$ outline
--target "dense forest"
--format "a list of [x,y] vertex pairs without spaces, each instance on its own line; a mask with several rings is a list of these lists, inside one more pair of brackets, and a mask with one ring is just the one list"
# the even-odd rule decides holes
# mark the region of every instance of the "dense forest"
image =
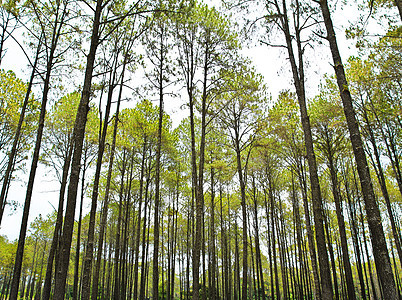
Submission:
[[[11,59],[10,53],[19,50],[26,65],[23,75],[19,70],[0,70],[0,225],[5,225],[10,214],[20,212],[19,237],[13,241],[4,230],[0,236],[0,299],[170,299],[402,299],[402,38],[402,5],[400,0],[342,1],[272,0],[179,1],[159,0],[33,0],[25,1],[5,0],[0,3],[0,69]],[[34,191],[38,185],[48,185],[58,193],[52,201],[53,211],[33,216],[31,205],[41,206]],[[276,81],[270,82],[257,71],[258,59],[282,65]],[[247,57],[251,45],[278,50],[281,56]],[[340,36],[355,44],[354,56],[342,58]],[[311,70],[322,64],[331,65],[331,71],[324,75]],[[12,187],[22,183],[25,194],[20,202]],[[270,93],[270,86],[288,82],[279,93]],[[352,13],[357,21],[337,23]],[[49,182],[40,180],[43,172],[56,179]]]

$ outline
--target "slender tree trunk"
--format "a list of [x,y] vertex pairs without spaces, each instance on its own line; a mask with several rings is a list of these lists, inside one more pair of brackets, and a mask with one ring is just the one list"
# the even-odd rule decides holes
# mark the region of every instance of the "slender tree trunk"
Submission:
[[335,293],[335,300],[339,300],[339,292],[338,281],[335,258],[334,254],[333,245],[330,229],[329,231],[329,224],[328,215],[326,215],[324,210],[324,224],[327,238],[328,248],[332,270],[333,285]]
[[67,186],[68,171],[70,166],[72,153],[73,149],[69,144],[67,157],[65,159],[63,167],[61,186],[60,190],[57,217],[53,235],[53,237],[48,257],[46,272],[42,299],[47,300],[50,298],[51,286],[53,267],[53,262],[55,257],[56,249],[58,245],[60,233],[62,227],[63,217],[63,212],[65,191]]
[[367,110],[363,106],[363,116],[365,120],[370,141],[372,145],[376,163],[377,167],[376,170],[377,176],[385,202],[390,220],[392,232],[394,237],[396,247],[400,263],[402,263],[402,249],[399,235],[397,231],[394,215],[392,210],[391,203],[389,195],[387,188],[384,174],[380,159],[380,157],[374,134],[369,120],[367,114]]
[[254,205],[255,227],[255,234],[256,254],[257,276],[259,280],[259,286],[257,294],[258,295],[258,299],[260,299],[260,295],[263,300],[265,300],[265,290],[263,272],[262,267],[262,263],[260,245],[260,241],[259,236],[260,236],[258,220],[257,199],[257,194],[254,176],[253,178],[253,185]]
[[303,282],[303,271],[306,267],[304,263],[302,248],[302,244],[301,246],[302,241],[301,222],[299,207],[299,201],[296,193],[293,172],[292,173],[292,199],[293,213],[295,222],[296,240],[298,252],[298,257],[300,265],[300,270],[301,284],[297,286],[299,286],[299,290],[298,297],[303,300],[304,296],[303,289],[307,287],[306,282]]
[[[74,150],[71,168],[71,172],[68,190],[66,211],[60,248],[60,265],[59,274],[55,283],[55,293],[54,300],[64,300],[65,288],[69,262],[74,220],[75,211],[80,169],[83,144],[88,111],[89,111],[89,102],[91,91],[91,85],[96,53],[99,41],[99,29],[101,21],[101,14],[103,7],[103,0],[97,0],[96,5],[92,30],[90,48],[87,58],[87,62],[84,82],[81,99],[79,105],[75,122],[73,134],[73,144]],[[88,299],[88,295],[87,297],[83,299]]]
[[366,158],[355,114],[352,103],[352,99],[349,90],[336,39],[335,32],[333,27],[327,0],[320,0],[320,5],[324,20],[327,32],[327,38],[329,42],[334,64],[335,72],[347,122],[361,185],[371,237],[373,252],[380,280],[384,293],[385,298],[391,300],[398,298],[396,287],[393,275],[384,233],[379,209],[377,205]]
[[60,15],[57,15],[54,24],[50,48],[49,56],[47,61],[46,72],[44,83],[41,106],[35,145],[32,160],[29,178],[28,181],[24,205],[19,238],[15,260],[13,276],[10,293],[10,299],[17,299],[19,287],[23,257],[26,234],[28,223],[28,219],[31,202],[34,183],[38,163],[46,113],[46,107],[48,99],[48,95],[50,88],[50,78],[54,63],[54,56],[66,14],[67,9],[65,6]]
[[153,259],[153,273],[152,296],[153,300],[159,300],[159,267],[158,263],[159,253],[159,236],[160,226],[159,222],[160,206],[160,180],[161,158],[162,134],[163,123],[164,107],[163,109],[164,101],[164,86],[163,88],[164,79],[163,79],[165,68],[165,47],[163,39],[164,39],[164,28],[162,24],[161,29],[159,49],[159,76],[158,80],[159,88],[159,108],[158,131],[157,140],[156,159],[156,163],[155,167],[156,171],[155,178],[155,190],[154,213],[154,236]]
[[298,0],[296,4],[294,16],[296,18],[295,23],[295,32],[298,55],[298,65],[296,62],[296,57],[293,48],[293,43],[289,25],[286,1],[282,0],[283,17],[281,18],[283,30],[285,36],[288,55],[290,62],[297,96],[299,104],[301,120],[304,136],[307,158],[309,169],[314,219],[317,248],[321,281],[321,291],[323,299],[332,299],[333,295],[328,255],[325,240],[324,226],[322,206],[322,200],[317,168],[316,160],[314,152],[312,135],[309,117],[307,110],[305,93],[303,52],[300,35],[299,18],[301,13]]
[[42,276],[43,272],[44,258],[46,251],[47,244],[47,240],[45,240],[43,252],[42,251],[41,266],[39,276],[39,278],[36,289],[35,296],[35,300],[39,300],[41,298],[42,286]]
[[2,187],[0,195],[0,226],[1,224],[3,215],[6,203],[7,193],[12,173],[14,167],[15,159],[17,153],[17,149],[21,135],[21,131],[26,111],[30,97],[34,78],[36,73],[37,64],[39,59],[39,55],[42,44],[43,34],[39,40],[35,57],[34,63],[32,69],[30,79],[27,88],[24,101],[21,110],[18,123],[15,134],[12,147],[8,157],[7,168],[4,175]]
[[276,254],[277,253],[276,248],[276,219],[275,215],[276,213],[273,188],[271,181],[268,183],[269,185],[270,210],[270,216],[271,220],[270,224],[271,232],[271,258],[270,258],[273,262],[273,274],[271,270],[271,275],[273,279],[271,279],[271,283],[273,288],[272,291],[272,295],[276,295],[276,299],[280,300],[281,298],[281,293],[279,283],[279,279]]
[[[82,300],[89,300],[91,295],[91,280],[93,257],[95,238],[95,233],[97,205],[99,193],[99,187],[102,164],[106,141],[107,130],[109,122],[109,117],[111,108],[113,93],[115,87],[116,69],[112,69],[109,81],[109,87],[105,113],[102,130],[99,142],[96,167],[93,184],[93,188],[91,198],[91,206],[88,231],[86,252],[83,261],[83,270],[82,293]],[[116,54],[113,59],[113,66],[115,67],[117,63],[118,54]]]
[[210,234],[209,245],[210,249],[209,253],[210,257],[209,262],[210,260],[210,265],[208,269],[210,269],[209,274],[210,279],[209,290],[209,299],[216,299],[216,260],[215,237],[215,171],[213,167],[211,167],[211,205],[210,228]]
[[247,216],[246,193],[246,188],[244,178],[243,169],[241,161],[241,157],[239,136],[238,127],[235,130],[235,143],[236,153],[237,171],[240,184],[241,201],[242,215],[242,226],[243,224],[242,232],[243,254],[243,260],[242,264],[243,270],[243,276],[241,296],[242,299],[247,299],[247,294],[248,272],[248,256],[247,225]]
[[120,292],[120,281],[123,280],[120,275],[119,268],[121,264],[121,256],[120,252],[121,248],[121,233],[122,227],[121,229],[122,217],[122,211],[124,192],[124,177],[125,175],[127,162],[126,161],[126,151],[124,148],[123,152],[122,163],[121,176],[119,193],[118,216],[116,232],[115,250],[114,273],[114,285],[113,300],[120,300],[121,295]]
[[[135,253],[134,276],[134,287],[133,298],[137,300],[138,288],[138,284],[139,264],[139,247],[141,232],[140,230],[141,226],[141,211],[143,200],[144,202],[143,195],[143,183],[145,166],[146,144],[146,138],[145,136],[142,152],[141,167],[139,185],[139,196],[138,217],[136,229]],[[144,211],[144,221],[146,217],[146,214]]]
[[200,255],[202,244],[202,220],[204,205],[204,196],[203,192],[204,178],[205,150],[206,129],[207,123],[206,125],[207,87],[207,77],[209,69],[209,58],[210,54],[209,45],[209,31],[206,35],[203,74],[203,85],[201,115],[201,131],[199,155],[198,178],[198,182],[196,192],[196,226],[195,239],[193,253],[193,300],[199,300],[199,288],[200,290],[199,277]]
[[[105,190],[105,196],[102,209],[101,216],[100,230],[98,239],[97,258],[95,267],[95,271],[93,276],[92,293],[92,300],[97,300],[98,287],[100,272],[102,251],[103,247],[103,238],[105,230],[108,212],[110,183],[111,185],[112,170],[114,159],[116,144],[117,131],[119,118],[120,106],[122,96],[122,92],[124,80],[124,75],[125,69],[127,62],[127,57],[125,57],[121,78],[119,94],[118,96],[116,112],[114,118],[113,136],[112,143],[111,151],[109,161],[109,165]],[[105,116],[104,126],[107,127],[108,121]],[[103,131],[106,132],[106,130]]]
[[[368,250],[366,235],[363,220],[363,212],[360,203],[361,202],[357,199],[358,206],[360,214],[360,219],[362,231],[362,236],[364,247],[365,252],[367,259],[368,270],[369,274],[373,297],[374,299],[378,299],[377,291],[376,286],[374,282],[373,272],[371,267],[371,263],[369,253],[369,248]],[[382,289],[381,284],[378,280],[377,282],[379,283],[380,295],[380,300],[382,297]],[[378,271],[377,269],[377,273],[378,275]],[[368,281],[367,284],[368,286]]]
[[330,172],[331,181],[332,185],[332,191],[334,199],[339,230],[342,250],[343,264],[346,280],[348,299],[351,300],[357,299],[356,298],[353,281],[353,277],[349,257],[349,253],[347,243],[347,238],[346,234],[345,223],[343,213],[342,202],[339,191],[338,177],[336,172],[334,160],[334,154],[331,147],[330,143],[330,139],[328,133],[328,128],[325,129],[326,139],[325,137],[326,143],[327,153],[328,165]]
[[148,173],[147,175],[145,191],[145,198],[144,219],[143,225],[142,240],[142,252],[141,265],[141,269],[140,288],[139,299],[144,299],[145,295],[145,290],[146,270],[146,266],[147,246],[146,232],[147,226],[149,229],[149,225],[147,225],[148,215],[149,215],[148,210],[148,191],[150,182],[149,175]]
[[242,299],[241,296],[241,292],[240,285],[241,287],[240,278],[240,257],[239,250],[238,231],[238,227],[237,220],[235,217],[235,275],[234,294],[234,298],[237,299]]
[[77,242],[76,249],[75,264],[74,275],[73,290],[73,294],[72,296],[73,300],[75,300],[79,299],[78,287],[79,271],[80,252],[81,236],[81,230],[83,202],[85,190],[85,176],[87,165],[86,163],[87,159],[86,150],[85,152],[83,164],[83,169],[81,181],[81,194],[79,212],[79,216],[77,234]]
[[318,269],[316,257],[315,243],[314,241],[313,232],[310,219],[310,214],[308,201],[307,194],[307,189],[304,170],[302,161],[298,161],[298,170],[299,174],[298,174],[302,195],[304,211],[306,226],[309,250],[312,267],[313,276],[314,284],[314,291],[313,289],[315,299],[321,299],[321,295],[320,280],[318,272]]
[[352,207],[352,201],[350,193],[349,184],[347,179],[345,175],[344,180],[346,195],[348,203],[350,219],[351,226],[352,240],[354,246],[355,252],[356,261],[356,266],[358,274],[359,282],[360,282],[361,296],[363,300],[366,300],[366,291],[365,286],[362,269],[361,253],[361,249],[358,240],[356,217],[356,211],[354,207]]

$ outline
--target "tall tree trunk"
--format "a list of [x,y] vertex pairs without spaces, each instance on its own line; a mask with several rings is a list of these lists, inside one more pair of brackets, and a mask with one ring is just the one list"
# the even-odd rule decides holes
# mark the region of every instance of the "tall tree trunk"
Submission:
[[300,273],[301,281],[300,279],[301,284],[297,286],[299,287],[298,298],[303,299],[304,297],[303,289],[307,287],[306,282],[303,281],[304,276],[303,275],[303,271],[306,267],[304,263],[302,248],[302,239],[301,222],[298,197],[296,193],[293,173],[292,171],[292,203],[294,220],[295,220],[296,241],[298,253],[298,258],[300,265]]
[[327,238],[328,248],[332,270],[333,285],[335,293],[335,300],[339,300],[339,292],[338,281],[335,258],[334,254],[333,245],[330,229],[329,231],[329,220],[328,216],[324,211],[324,224]]
[[122,211],[124,192],[124,178],[127,164],[126,159],[126,151],[124,148],[123,153],[122,163],[121,176],[119,193],[118,216],[116,232],[115,250],[114,273],[114,283],[113,300],[120,300],[121,295],[120,294],[120,282],[122,279],[120,275],[119,268],[121,261],[120,256],[121,256],[120,252],[121,248],[121,229],[122,215]]
[[244,176],[243,171],[243,167],[241,161],[241,155],[239,135],[238,128],[235,128],[235,144],[237,168],[237,172],[240,184],[241,201],[242,215],[242,226],[243,224],[242,232],[243,254],[243,260],[242,264],[243,270],[243,277],[241,295],[241,299],[247,299],[247,294],[248,272],[248,256],[247,225],[247,215],[246,192],[246,188]]
[[203,84],[201,110],[201,131],[199,155],[198,178],[198,182],[196,192],[196,226],[195,239],[193,253],[193,300],[199,300],[199,288],[200,290],[199,277],[200,255],[202,244],[202,226],[203,222],[202,219],[204,207],[204,195],[203,191],[204,179],[205,150],[206,129],[207,97],[207,78],[209,70],[209,58],[210,54],[209,45],[209,31],[206,35],[204,59],[203,76]]
[[258,287],[257,296],[259,300],[262,295],[262,299],[265,300],[265,291],[262,266],[261,254],[260,245],[259,234],[260,236],[259,229],[258,219],[257,200],[257,194],[254,175],[253,177],[253,190],[254,206],[255,228],[255,238],[256,256],[257,276],[259,284]]
[[72,145],[69,145],[68,150],[67,156],[63,165],[63,169],[61,185],[59,197],[57,216],[56,222],[54,230],[53,237],[48,257],[46,272],[44,285],[42,299],[47,300],[50,298],[51,286],[53,267],[53,263],[55,256],[57,246],[58,248],[59,242],[60,232],[62,227],[63,217],[63,212],[65,191],[67,186],[68,173],[71,161],[72,152],[73,150]]
[[216,299],[216,260],[215,237],[215,171],[213,167],[211,167],[211,208],[210,206],[211,211],[210,222],[209,247],[210,249],[209,254],[210,258],[209,274],[210,281],[209,282],[209,299]]
[[334,64],[335,72],[347,122],[356,163],[361,185],[371,237],[373,252],[382,288],[386,299],[393,300],[398,298],[397,292],[385,238],[379,209],[377,205],[366,158],[354,110],[353,108],[351,95],[349,91],[347,82],[339,51],[327,1],[328,0],[320,0],[320,5],[323,16]]
[[363,300],[366,300],[366,292],[362,269],[361,253],[361,249],[358,240],[358,235],[357,231],[358,229],[356,221],[356,210],[354,206],[352,206],[352,199],[348,180],[345,173],[344,180],[345,190],[348,203],[349,213],[351,226],[352,241],[355,249],[356,265],[359,281],[360,282],[361,296]]
[[66,5],[60,14],[56,16],[52,33],[49,55],[47,62],[44,83],[41,106],[35,145],[32,160],[26,193],[19,237],[14,267],[13,276],[10,293],[10,299],[16,299],[18,295],[20,277],[23,259],[24,248],[29,214],[36,171],[38,163],[46,113],[46,107],[48,99],[48,95],[50,88],[50,80],[51,74],[54,64],[54,57],[61,31],[67,11]]
[[241,287],[240,276],[240,259],[239,248],[238,233],[238,229],[237,218],[235,218],[235,272],[234,297],[236,299],[242,299],[241,296],[241,292],[240,285]]
[[29,82],[27,88],[23,104],[21,108],[19,119],[14,138],[12,147],[8,157],[7,168],[4,175],[3,180],[2,187],[0,195],[0,226],[1,224],[3,215],[6,203],[7,194],[10,181],[12,173],[14,167],[15,159],[17,153],[17,149],[20,139],[23,122],[25,117],[25,113],[27,108],[31,93],[34,78],[37,71],[36,69],[38,63],[40,50],[41,50],[43,35],[42,35],[39,40],[35,56],[34,64],[33,64]]
[[316,160],[313,146],[313,142],[309,117],[307,110],[305,91],[305,87],[304,68],[302,42],[300,37],[301,29],[301,25],[299,20],[301,12],[298,0],[296,4],[294,15],[295,19],[295,32],[297,51],[297,57],[298,65],[296,62],[296,57],[293,48],[293,38],[291,34],[289,25],[286,1],[282,0],[282,7],[283,15],[281,19],[282,23],[283,31],[286,41],[286,46],[293,76],[297,97],[299,104],[301,121],[303,130],[310,177],[312,199],[316,241],[320,275],[321,279],[321,295],[323,299],[332,299],[333,295],[331,280],[329,260],[325,240],[324,226],[321,191],[318,176]]
[[330,139],[328,131],[328,128],[325,128],[325,136],[328,164],[332,186],[332,192],[335,204],[339,231],[341,243],[343,263],[346,279],[348,299],[351,300],[357,299],[356,298],[353,281],[353,277],[351,267],[348,248],[347,244],[347,240],[344,217],[343,214],[342,201],[339,190],[339,186],[337,173],[335,168],[334,157],[334,152],[330,143]]
[[47,244],[47,240],[45,240],[44,244],[44,248],[42,252],[41,265],[39,276],[39,279],[37,284],[35,296],[35,300],[39,300],[41,298],[42,286],[42,276],[43,272],[44,258],[46,251]]
[[86,151],[85,151],[83,163],[83,169],[81,181],[81,194],[79,212],[78,226],[77,233],[77,243],[76,247],[75,264],[74,273],[73,292],[72,299],[75,300],[79,299],[78,286],[79,272],[80,251],[81,239],[81,232],[82,218],[83,202],[85,190],[85,176],[87,165],[87,156]]
[[387,188],[384,174],[380,159],[380,157],[374,134],[368,117],[366,108],[363,105],[363,116],[366,123],[367,129],[369,135],[369,139],[372,145],[373,149],[373,153],[375,157],[375,161],[377,166],[376,170],[377,176],[385,202],[388,214],[390,219],[391,227],[395,242],[400,263],[402,263],[402,249],[399,235],[397,231],[395,220],[391,205],[389,194]]
[[[109,166],[107,176],[107,180],[105,190],[105,195],[101,215],[99,238],[98,239],[97,258],[93,277],[92,292],[92,300],[97,300],[99,278],[100,274],[101,260],[103,245],[103,238],[105,230],[108,212],[110,183],[111,185],[112,170],[114,159],[116,144],[117,131],[118,127],[120,107],[121,102],[125,68],[127,63],[127,55],[124,60],[122,73],[121,74],[120,88],[117,103],[116,112],[114,118],[113,136],[112,141],[112,146],[110,151]],[[105,119],[104,126],[107,127],[108,121],[105,114]],[[103,131],[106,132],[106,130]]]
[[[135,237],[136,235],[135,246],[135,253],[134,276],[134,287],[133,298],[137,300],[138,289],[138,285],[139,263],[139,246],[141,233],[140,228],[141,230],[141,214],[142,204],[144,200],[143,197],[143,183],[145,167],[146,144],[146,138],[145,136],[142,152],[141,166],[139,184],[139,197],[138,216]],[[146,217],[146,216],[145,212],[144,215],[144,221]]]
[[272,289],[272,295],[276,295],[276,299],[280,300],[281,298],[281,293],[279,284],[279,280],[277,263],[276,252],[277,254],[276,247],[276,213],[274,196],[273,187],[271,181],[269,181],[269,187],[270,209],[270,215],[271,221],[270,219],[271,229],[271,256],[270,260],[274,261],[273,262],[273,275],[271,271],[271,275],[273,279],[274,277],[275,285],[271,279]]
[[153,259],[153,265],[152,296],[153,300],[159,300],[159,267],[158,263],[159,253],[159,236],[160,226],[159,222],[160,206],[160,180],[161,158],[162,134],[163,120],[164,110],[163,106],[164,96],[163,84],[164,80],[163,78],[165,69],[165,58],[164,37],[164,29],[161,25],[160,46],[159,44],[160,49],[159,64],[159,76],[158,80],[159,88],[159,108],[158,131],[157,138],[156,161],[155,170],[156,168],[155,181],[155,189],[154,212],[154,236]]
[[302,194],[303,203],[304,211],[306,226],[309,250],[312,267],[313,276],[314,284],[314,291],[313,289],[315,299],[321,299],[321,295],[320,280],[319,276],[316,255],[315,244],[313,234],[310,218],[310,214],[308,201],[307,194],[307,186],[302,158],[299,158],[297,163],[298,163],[298,174],[300,186]]
[[[146,261],[147,257],[148,245],[146,235],[147,231],[145,230],[150,227],[147,224],[147,219],[149,222],[149,214],[148,209],[149,203],[148,194],[150,181],[149,174],[147,174],[145,192],[145,198],[144,219],[143,225],[142,240],[142,252],[141,265],[141,269],[140,288],[139,299],[144,299],[146,291],[145,292],[146,271],[146,267],[147,263]],[[148,172],[150,172],[148,167]]]
[[99,29],[101,21],[101,14],[103,7],[103,0],[97,0],[94,15],[94,20],[92,30],[90,48],[87,60],[84,83],[81,98],[77,112],[73,133],[73,144],[74,150],[71,168],[71,172],[68,190],[67,201],[64,226],[60,244],[60,269],[56,271],[59,273],[55,283],[55,291],[54,300],[64,300],[65,288],[69,262],[74,220],[75,211],[80,169],[83,144],[87,119],[87,115],[89,110],[89,102],[91,91],[91,85],[96,53],[99,41]]
[[[109,122],[109,117],[111,108],[113,93],[115,86],[116,70],[115,68],[111,70],[109,81],[109,86],[105,114],[101,134],[99,141],[95,174],[94,176],[93,187],[91,198],[91,205],[89,222],[86,252],[83,261],[83,270],[82,293],[82,300],[89,300],[91,295],[91,280],[93,257],[95,238],[95,233],[97,205],[99,193],[99,187],[102,164],[106,141],[107,130]],[[118,57],[117,53],[113,58],[113,67],[116,67]]]

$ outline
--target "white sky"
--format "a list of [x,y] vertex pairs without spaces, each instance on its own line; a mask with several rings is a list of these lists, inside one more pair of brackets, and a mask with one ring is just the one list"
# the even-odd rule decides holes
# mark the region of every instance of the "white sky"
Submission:
[[[287,89],[293,89],[288,65],[285,59],[286,55],[280,54],[281,50],[278,48],[269,48],[266,46],[257,46],[244,50],[244,53],[251,58],[258,72],[264,76],[270,92],[275,99],[280,90]],[[44,217],[53,210],[51,203],[56,207],[57,205],[59,184],[48,168],[39,165],[35,182],[31,206],[29,221],[31,221],[41,213]],[[318,48],[308,50],[305,57],[309,57],[307,75],[308,79],[306,83],[309,97],[317,93],[320,80],[325,73],[332,73],[331,61],[328,47],[325,41],[324,45]],[[22,180],[12,183],[9,194],[9,199],[17,200],[21,205],[18,211],[10,216],[8,209],[5,212],[0,230],[0,235],[6,235],[12,240],[18,238],[20,227],[22,209],[22,205],[25,198],[26,181],[28,177],[28,173],[19,175]],[[357,16],[356,11],[348,6],[345,6],[342,11],[338,10],[333,16],[334,24],[343,24],[336,28],[338,41],[344,63],[350,55],[358,55],[353,45],[354,42],[346,40],[343,26],[347,26],[348,22]],[[22,52],[15,43],[10,43],[2,66],[6,70],[10,69],[14,71],[19,78],[28,78],[26,61]],[[184,117],[182,112],[178,109],[178,103],[172,106],[166,105],[167,112],[171,115],[175,125],[178,125],[180,119]],[[216,3],[217,1],[212,0],[204,2],[211,3]],[[31,161],[27,161],[27,169],[29,169]],[[89,204],[87,200],[86,208],[87,212]]]

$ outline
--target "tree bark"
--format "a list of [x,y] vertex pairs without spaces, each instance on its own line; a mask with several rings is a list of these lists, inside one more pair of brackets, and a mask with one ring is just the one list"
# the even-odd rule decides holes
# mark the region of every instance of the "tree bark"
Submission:
[[156,161],[155,170],[156,168],[155,181],[155,189],[154,212],[154,238],[153,261],[153,273],[152,296],[153,300],[159,299],[159,267],[158,263],[159,253],[159,231],[160,223],[159,225],[160,195],[160,180],[161,158],[162,135],[163,121],[164,110],[163,107],[164,96],[163,85],[164,79],[163,79],[165,67],[165,52],[163,40],[165,35],[163,33],[164,29],[162,25],[162,32],[160,38],[160,54],[159,58],[160,62],[159,69],[159,76],[158,80],[159,88],[159,108],[158,129],[157,138]]
[[395,242],[400,263],[402,263],[402,249],[399,235],[396,226],[394,215],[392,209],[389,195],[382,166],[381,164],[380,157],[374,134],[370,122],[368,118],[367,111],[362,102],[363,108],[363,117],[366,123],[367,129],[369,135],[369,139],[371,143],[373,148],[373,152],[377,168],[375,168],[382,193],[387,209],[388,214],[390,219],[391,227]]
[[[299,104],[301,121],[303,130],[310,177],[312,199],[316,241],[320,275],[321,279],[321,295],[323,299],[332,299],[333,295],[330,271],[329,259],[326,246],[325,239],[321,191],[319,181],[312,137],[310,122],[306,105],[304,69],[302,44],[300,36],[301,28],[299,22],[301,11],[297,0],[294,14],[295,18],[295,32],[298,57],[297,55],[298,65],[296,62],[296,57],[293,49],[292,38],[289,25],[286,1],[282,0],[282,9],[283,15],[281,19],[286,42],[286,47],[291,66],[297,97]],[[279,4],[277,9],[280,12]]]
[[5,207],[8,189],[15,161],[15,157],[17,153],[17,149],[20,138],[21,132],[22,127],[25,116],[26,109],[30,98],[32,87],[35,76],[37,64],[39,59],[39,55],[42,44],[42,40],[43,36],[41,36],[37,49],[34,62],[31,73],[30,79],[28,84],[24,101],[22,106],[16,131],[11,150],[9,154],[6,171],[4,175],[2,187],[0,195],[0,226],[1,224],[3,215]]
[[73,291],[72,299],[75,300],[79,299],[78,286],[79,274],[80,249],[81,241],[81,233],[82,217],[83,203],[85,188],[85,176],[87,165],[87,156],[85,152],[83,162],[83,169],[81,181],[81,194],[79,212],[78,226],[77,233],[77,243],[76,247],[75,264],[74,272]]
[[123,151],[122,165],[121,174],[119,194],[118,215],[118,220],[116,231],[115,246],[114,273],[114,279],[113,300],[120,300],[120,284],[119,284],[122,279],[120,275],[119,268],[121,261],[120,257],[121,243],[120,244],[121,236],[122,208],[124,188],[124,179],[126,168],[127,163],[126,162],[126,151],[124,148]]
[[53,267],[53,262],[55,257],[56,249],[59,244],[59,239],[63,221],[63,212],[65,192],[67,185],[68,172],[70,166],[72,153],[73,149],[71,145],[68,148],[68,153],[63,166],[63,170],[62,177],[59,199],[57,218],[54,230],[53,237],[48,257],[47,265],[42,298],[43,300],[47,300],[50,298],[51,286]]
[[326,125],[324,129],[325,149],[325,154],[327,157],[328,162],[328,166],[330,173],[332,192],[335,204],[339,231],[341,243],[342,254],[344,271],[345,271],[346,282],[348,299],[352,300],[356,299],[353,281],[353,277],[350,263],[345,224],[342,205],[342,200],[340,195],[338,179],[337,173],[335,167],[334,156],[334,152],[333,148],[331,144],[330,136],[328,127]]
[[56,16],[52,33],[49,56],[47,61],[45,78],[44,83],[41,106],[35,145],[32,160],[29,178],[28,181],[24,205],[19,238],[15,260],[12,283],[10,293],[10,299],[17,299],[19,287],[23,257],[26,234],[28,223],[28,219],[31,202],[34,183],[38,163],[46,113],[46,107],[48,99],[48,95],[50,88],[50,80],[51,74],[54,64],[54,56],[62,28],[64,23],[64,19],[67,13],[67,9],[65,5],[60,15]]
[[397,299],[398,297],[387,247],[379,209],[377,205],[367,162],[355,114],[352,103],[352,99],[349,90],[340,54],[338,48],[336,37],[331,18],[327,0],[320,0],[320,5],[324,20],[325,25],[327,32],[327,38],[330,45],[338,86],[340,93],[348,126],[349,132],[361,185],[371,237],[373,252],[380,280],[384,293],[385,298],[390,300]]
[[60,245],[60,269],[56,271],[59,273],[55,283],[55,291],[54,300],[63,300],[65,293],[65,287],[68,269],[74,221],[77,194],[84,136],[87,119],[87,115],[89,110],[89,102],[91,91],[91,85],[96,53],[99,41],[99,31],[101,14],[103,7],[103,0],[97,0],[91,37],[90,51],[87,57],[87,62],[84,83],[81,98],[77,112],[73,133],[73,144],[74,149],[67,198],[67,202],[64,225]]
[[[97,258],[95,267],[95,271],[93,276],[92,295],[91,294],[92,300],[97,300],[98,287],[100,272],[101,262],[101,258],[103,246],[103,238],[105,230],[108,212],[110,183],[111,185],[112,170],[114,159],[115,153],[118,124],[120,108],[124,78],[124,74],[127,61],[127,57],[125,57],[121,77],[119,94],[118,96],[116,112],[114,118],[114,122],[112,144],[109,161],[109,166],[107,176],[107,180],[105,190],[105,196],[102,209],[101,216],[100,230],[98,239]],[[107,127],[108,121],[105,116],[105,121],[104,126]]]

